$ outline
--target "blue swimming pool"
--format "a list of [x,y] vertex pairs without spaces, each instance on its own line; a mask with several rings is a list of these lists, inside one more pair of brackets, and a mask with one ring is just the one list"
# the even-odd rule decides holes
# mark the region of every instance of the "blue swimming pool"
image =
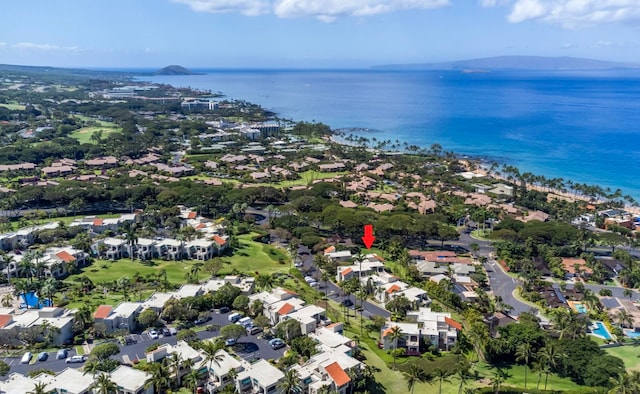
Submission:
[[624,330],[625,335],[629,337],[630,338],[640,338],[640,332],[636,332],[632,330]]
[[574,304],[575,309],[578,313],[582,314],[586,314],[587,313],[587,309],[585,305],[576,303],[577,304]]
[[608,340],[612,338],[610,333],[609,333],[607,329],[602,322],[598,321],[595,321],[591,329],[592,333],[601,337],[607,340]]
[[47,307],[51,306],[50,300],[46,300],[40,301],[39,298],[34,291],[21,295],[26,302],[28,308],[33,309],[39,309],[43,307]]

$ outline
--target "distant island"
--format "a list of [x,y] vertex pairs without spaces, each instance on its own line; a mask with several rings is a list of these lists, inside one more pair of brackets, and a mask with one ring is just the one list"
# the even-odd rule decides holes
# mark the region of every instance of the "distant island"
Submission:
[[463,72],[485,72],[495,70],[523,70],[538,71],[588,70],[633,69],[640,70],[640,64],[615,62],[591,59],[570,57],[513,56],[499,56],[495,57],[482,58],[447,62],[412,64],[403,64],[383,65],[373,66],[374,69],[395,70],[457,70]]
[[198,74],[184,67],[177,65],[172,65],[165,67],[155,72],[154,75],[198,75]]

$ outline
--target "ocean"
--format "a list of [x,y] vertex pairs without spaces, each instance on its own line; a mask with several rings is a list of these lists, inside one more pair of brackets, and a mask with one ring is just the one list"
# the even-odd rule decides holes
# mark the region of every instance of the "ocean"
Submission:
[[404,142],[424,147],[437,143],[445,149],[460,154],[486,158],[513,165],[525,172],[618,189],[640,201],[640,76],[638,72],[556,73],[511,72],[473,73],[421,71],[335,70],[206,70],[206,75],[145,77],[139,79],[220,92],[233,99],[242,99],[259,104],[286,119],[322,122],[334,128],[355,128],[370,129],[361,133],[365,137]]

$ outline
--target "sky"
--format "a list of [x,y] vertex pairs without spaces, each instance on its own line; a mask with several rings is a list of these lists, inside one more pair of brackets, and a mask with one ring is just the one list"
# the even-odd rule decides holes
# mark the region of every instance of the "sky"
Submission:
[[640,0],[91,0],[19,0],[0,3],[0,63],[68,67],[111,68],[153,68],[176,64],[191,68],[367,68],[373,65],[435,62],[507,55],[569,56],[640,63]]

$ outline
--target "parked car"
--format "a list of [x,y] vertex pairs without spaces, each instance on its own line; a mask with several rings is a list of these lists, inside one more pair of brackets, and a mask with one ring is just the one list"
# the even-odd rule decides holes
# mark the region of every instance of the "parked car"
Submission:
[[67,363],[82,363],[86,361],[86,357],[82,355],[77,355],[68,358],[64,361]]
[[23,356],[20,362],[23,364],[28,364],[31,360],[32,356],[33,356],[31,352],[26,352]]
[[38,361],[42,362],[47,360],[49,355],[47,352],[42,352],[38,354],[37,359]]
[[283,340],[279,338],[276,338],[269,341],[269,345],[273,348],[271,349],[279,349],[285,346],[285,344]]
[[198,318],[196,321],[195,319],[194,324],[196,325],[200,325],[205,323],[210,320],[211,320],[211,316],[207,316],[205,317]]
[[309,283],[311,282],[315,282],[315,278],[314,278],[310,276],[305,276],[305,279],[304,277],[305,282]]
[[353,303],[350,298],[345,298],[347,299],[342,300],[341,304],[346,307],[350,307],[354,304]]
[[219,309],[219,313],[224,314],[225,314],[230,312],[230,308],[228,307],[224,306]]
[[56,359],[60,360],[62,359],[66,359],[68,355],[68,353],[67,349],[59,349],[56,355]]
[[301,261],[297,261],[294,263],[294,267],[298,268],[303,267],[304,263]]
[[228,346],[232,346],[236,344],[237,340],[234,338],[229,338],[225,340],[225,345]]
[[252,327],[247,327],[247,333],[251,335],[255,335],[263,331],[263,329],[262,327],[254,326],[250,326]]
[[233,313],[228,316],[228,320],[232,323],[236,323],[237,322],[243,317],[242,314],[238,313]]
[[150,330],[149,333],[150,338],[154,339],[158,339],[159,337],[159,333],[155,330]]

